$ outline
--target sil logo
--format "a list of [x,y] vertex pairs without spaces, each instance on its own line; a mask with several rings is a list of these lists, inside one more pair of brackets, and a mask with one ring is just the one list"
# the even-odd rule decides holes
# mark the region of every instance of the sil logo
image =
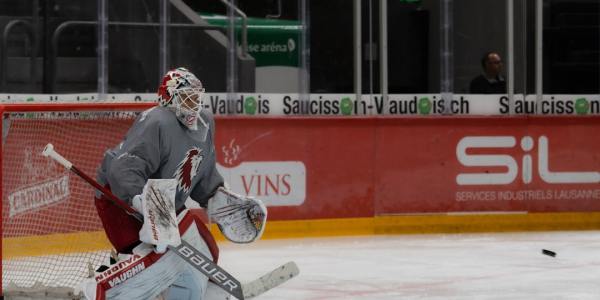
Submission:
[[[531,136],[524,136],[519,139],[515,136],[466,136],[459,141],[456,147],[456,156],[459,163],[466,169],[473,167],[503,167],[506,172],[467,172],[459,173],[456,177],[456,184],[461,185],[504,185],[513,183],[521,174],[521,182],[526,185],[532,182],[533,176],[536,172],[542,181],[549,184],[600,184],[600,172],[594,171],[550,171],[549,139],[546,135],[542,135],[537,138],[537,160],[534,165],[533,150],[536,145],[535,139]],[[520,149],[522,153],[510,155],[499,151],[499,149]],[[471,153],[476,149],[488,149],[485,154]],[[537,165],[537,170],[533,168]]]

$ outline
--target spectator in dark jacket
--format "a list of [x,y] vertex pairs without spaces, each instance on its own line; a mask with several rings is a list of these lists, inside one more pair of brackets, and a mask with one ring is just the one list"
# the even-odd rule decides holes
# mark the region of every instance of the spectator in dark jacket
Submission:
[[506,93],[506,83],[504,78],[501,74],[502,68],[502,61],[498,53],[494,52],[486,52],[481,60],[481,65],[484,73],[476,77],[470,82],[470,93],[475,94],[502,94]]

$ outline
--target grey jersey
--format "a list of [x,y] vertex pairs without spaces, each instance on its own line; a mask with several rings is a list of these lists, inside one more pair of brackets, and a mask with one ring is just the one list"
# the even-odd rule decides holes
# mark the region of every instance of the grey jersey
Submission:
[[197,130],[191,130],[179,122],[174,113],[166,107],[157,106],[141,113],[128,132],[123,142],[113,149],[106,151],[103,162],[98,170],[98,181],[102,184],[108,184],[115,195],[131,204],[131,198],[141,193],[148,179],[166,179],[175,178],[178,183],[175,203],[178,210],[182,208],[188,196],[204,207],[216,189],[223,184],[223,179],[216,168],[216,159],[214,145],[214,119],[204,109],[200,114],[202,119],[209,125],[208,129],[199,122]]

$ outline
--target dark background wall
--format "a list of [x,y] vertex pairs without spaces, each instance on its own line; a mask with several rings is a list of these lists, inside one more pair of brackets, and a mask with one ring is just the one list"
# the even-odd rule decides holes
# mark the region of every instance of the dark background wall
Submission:
[[[600,89],[600,0],[544,0],[544,42],[543,73],[545,93],[598,93]],[[407,1],[388,0],[388,45],[389,93],[440,92],[440,0]],[[0,4],[0,28],[16,17],[32,21],[32,14],[37,14],[40,19],[37,45],[28,40],[25,28],[15,28],[5,44],[9,60],[2,63],[10,70],[2,74],[5,81],[0,90],[4,92],[52,92],[46,83],[48,75],[48,54],[52,32],[60,22],[67,20],[96,20],[96,0],[48,0],[44,1],[2,0]],[[353,92],[353,13],[352,0],[308,0],[310,88],[312,92],[337,93]],[[471,79],[481,73],[480,58],[485,51],[498,51],[506,62],[507,56],[506,25],[506,1],[490,0],[454,0],[452,12],[453,26],[452,40],[454,93],[466,92]],[[160,77],[158,63],[158,32],[154,28],[143,31],[116,27],[110,30],[110,76],[112,92],[144,92],[153,91]],[[58,88],[55,92],[72,92],[93,91],[96,85],[96,32],[94,28],[83,27],[66,30],[61,37],[58,51],[62,65],[57,72]],[[203,34],[171,31],[170,65],[191,64],[199,66],[197,71],[205,74],[210,86],[224,90],[226,56],[223,51],[214,51],[220,45]],[[535,0],[515,1],[514,15],[515,27],[514,53],[516,93],[533,93],[535,89]],[[363,93],[379,91],[378,0],[362,0],[362,65]],[[123,1],[109,0],[109,13],[111,21],[158,22],[157,0],[133,0]],[[300,19],[299,1],[282,0],[280,10],[277,0],[237,0],[236,4],[250,16],[260,18],[273,17],[291,20]],[[196,12],[227,14],[224,5],[219,1],[186,1]],[[38,68],[32,81],[28,58],[33,53]],[[187,20],[173,11],[170,21],[177,22]],[[32,9],[35,2],[40,4],[39,10]]]

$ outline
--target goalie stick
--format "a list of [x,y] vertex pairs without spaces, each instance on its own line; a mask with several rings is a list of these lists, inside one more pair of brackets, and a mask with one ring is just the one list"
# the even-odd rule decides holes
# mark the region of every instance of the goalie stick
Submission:
[[257,296],[283,283],[299,274],[299,270],[297,266],[294,262],[289,262],[281,266],[264,275],[259,278],[247,283],[242,285],[243,294],[246,299],[252,298]]
[[[174,252],[187,262],[209,278],[214,283],[224,290],[238,299],[244,300],[245,297],[242,286],[238,280],[216,264],[213,261],[183,240],[179,246],[168,246],[168,249]],[[96,181],[80,170],[65,158],[55,151],[52,144],[47,144],[42,153],[45,156],[53,159],[60,164],[77,175],[106,196],[111,201],[122,209],[128,214],[131,215],[141,222],[143,222],[142,217],[130,206],[124,201],[115,196],[111,191],[102,186]],[[254,284],[253,288],[261,285]],[[284,268],[286,265],[279,268]]]

